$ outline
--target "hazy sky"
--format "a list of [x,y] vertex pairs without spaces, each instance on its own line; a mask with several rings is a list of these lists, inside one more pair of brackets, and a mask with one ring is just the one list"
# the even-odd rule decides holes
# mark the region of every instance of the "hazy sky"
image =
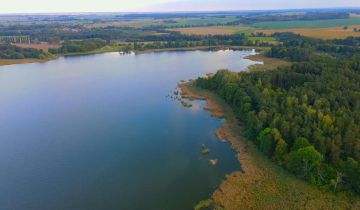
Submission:
[[146,11],[187,11],[222,10],[238,10],[269,9],[303,8],[353,7],[360,7],[360,0],[245,0],[164,0],[0,0],[0,13],[31,13],[46,12],[50,13],[55,12],[122,12],[137,11],[141,12]]

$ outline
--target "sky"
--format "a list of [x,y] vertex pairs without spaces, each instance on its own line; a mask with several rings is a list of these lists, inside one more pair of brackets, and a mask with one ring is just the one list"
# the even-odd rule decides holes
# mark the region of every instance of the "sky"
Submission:
[[200,11],[239,10],[257,10],[280,9],[319,8],[346,7],[360,7],[360,0],[245,0],[164,0],[0,0],[0,13],[40,13],[69,12],[147,12]]

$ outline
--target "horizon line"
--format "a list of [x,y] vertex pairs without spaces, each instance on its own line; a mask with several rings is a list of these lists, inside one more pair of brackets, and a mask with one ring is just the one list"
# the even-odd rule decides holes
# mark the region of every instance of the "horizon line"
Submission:
[[74,15],[97,14],[125,14],[123,15],[130,14],[173,14],[180,13],[178,14],[185,13],[222,13],[249,12],[258,12],[275,11],[279,11],[314,10],[339,10],[344,9],[342,10],[359,9],[360,11],[360,7],[310,7],[306,8],[302,8],[274,9],[248,9],[226,10],[199,10],[169,11],[171,10],[165,11],[160,10],[158,11],[103,11],[95,12],[97,11],[81,12],[75,12],[77,11],[69,12],[16,12],[12,12],[6,13],[0,12],[0,16],[6,15],[57,15],[55,14],[62,15]]

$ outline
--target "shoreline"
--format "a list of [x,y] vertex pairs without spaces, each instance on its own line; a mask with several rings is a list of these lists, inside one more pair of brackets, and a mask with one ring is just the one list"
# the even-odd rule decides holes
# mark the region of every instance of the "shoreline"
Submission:
[[[180,51],[178,52],[185,51],[191,51],[202,50],[207,51],[214,50],[218,51],[219,50],[224,50],[228,49],[233,50],[250,50],[254,49],[259,51],[263,51],[267,49],[266,47],[250,46],[226,46],[221,45],[217,46],[200,46],[194,47],[174,48],[165,48],[157,49],[137,50],[133,51],[136,55],[149,53],[164,52],[169,52]],[[98,50],[86,52],[74,53],[69,53],[62,55],[65,57],[79,56],[86,55],[91,55],[107,53],[115,52],[119,52],[119,50],[117,49],[109,49],[105,50],[99,49]]]
[[208,51],[213,50],[217,51],[222,50],[228,50],[226,49],[233,50],[250,50],[254,49],[258,51],[263,51],[267,49],[263,47],[251,46],[197,46],[199,47],[194,47],[176,48],[170,48],[156,49],[152,49],[141,51],[135,51],[135,54],[140,54],[157,52],[161,52],[184,51],[194,51],[201,50]]
[[53,57],[55,58],[39,59],[30,59],[32,58],[26,59],[0,59],[0,67],[2,66],[6,66],[19,64],[23,64],[38,63],[45,63],[49,61],[55,60],[59,57]]
[[229,210],[250,209],[360,209],[360,201],[359,197],[343,192],[335,193],[326,189],[320,189],[294,176],[259,151],[254,143],[243,136],[244,131],[242,126],[235,116],[230,106],[225,103],[218,95],[207,90],[199,88],[194,86],[194,81],[183,83],[178,85],[182,92],[182,97],[191,100],[206,100],[207,104],[204,109],[210,111],[213,117],[225,119],[225,123],[215,131],[217,137],[230,143],[232,148],[235,152],[241,167],[241,171],[236,171],[226,176],[222,182],[212,194],[209,199],[201,201],[196,205],[195,209],[212,209],[216,208]]
[[245,57],[245,59],[249,59],[250,60],[259,62],[263,62],[263,64],[258,64],[250,65],[248,68],[249,71],[256,71],[273,70],[277,69],[279,67],[283,67],[290,66],[291,64],[291,62],[282,59],[266,57],[263,52],[261,52],[254,55],[250,55]]
[[[219,140],[224,140],[228,142],[231,146],[236,155],[241,167],[240,171],[236,171],[226,176],[224,180],[212,195],[211,200],[212,205],[219,206],[223,207],[222,202],[217,201],[222,197],[222,193],[228,186],[227,179],[233,177],[237,177],[246,176],[247,181],[257,181],[259,177],[255,176],[247,176],[250,174],[261,174],[257,167],[253,164],[253,161],[247,150],[249,142],[251,144],[247,139],[240,135],[243,130],[231,109],[227,104],[220,99],[217,95],[206,90],[195,87],[192,80],[192,82],[183,83],[178,85],[182,92],[182,97],[191,100],[204,100],[208,103],[203,109],[210,112],[212,117],[225,119],[224,124],[215,131],[215,134]],[[250,208],[252,206],[247,206]]]
[[[202,46],[201,47],[197,47],[175,48],[152,49],[141,51],[135,51],[136,56],[137,55],[149,53],[163,52],[190,51],[204,50],[205,51],[215,50],[216,51],[228,49],[233,50],[247,50],[254,49],[258,51],[263,51],[267,48],[252,46],[254,47],[248,46]],[[19,64],[38,63],[44,63],[50,61],[55,60],[61,57],[69,57],[82,56],[91,55],[102,54],[107,53],[118,52],[118,50],[105,50],[103,51],[100,49],[97,50],[88,52],[74,53],[70,53],[62,55],[54,55],[54,57],[43,59],[0,59],[0,67],[3,66]]]

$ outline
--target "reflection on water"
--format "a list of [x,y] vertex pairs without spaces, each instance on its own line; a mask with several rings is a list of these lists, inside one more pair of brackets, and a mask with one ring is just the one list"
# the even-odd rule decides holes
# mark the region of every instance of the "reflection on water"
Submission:
[[[22,210],[41,209],[68,209],[73,210],[110,209],[190,209],[200,200],[207,198],[219,184],[226,174],[239,169],[239,164],[229,145],[218,140],[213,133],[222,124],[222,120],[212,118],[209,113],[200,109],[205,105],[203,101],[192,101],[193,106],[189,109],[182,106],[178,101],[164,97],[175,89],[177,82],[204,75],[222,68],[240,70],[255,62],[243,58],[251,52],[232,51],[214,52],[193,52],[170,52],[120,56],[115,53],[87,56],[62,58],[47,63],[18,65],[1,67],[0,76],[0,188],[0,209]],[[210,152],[207,156],[203,156],[201,145],[206,145]],[[210,165],[209,160],[219,160],[216,166]]]
[[204,106],[205,103],[206,105],[205,101],[195,100],[197,101],[190,101],[189,99],[189,103],[190,102],[192,106],[189,108],[191,112],[195,113],[196,112],[202,111],[202,110]]

